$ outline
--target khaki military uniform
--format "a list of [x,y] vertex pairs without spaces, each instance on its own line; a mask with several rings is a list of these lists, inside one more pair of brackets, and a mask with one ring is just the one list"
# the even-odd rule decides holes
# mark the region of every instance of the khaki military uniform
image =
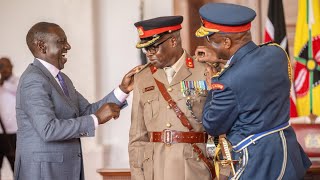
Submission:
[[[207,180],[211,178],[210,173],[204,162],[198,158],[198,154],[194,152],[190,143],[178,143],[167,145],[161,142],[150,142],[150,132],[160,132],[166,129],[180,131],[189,132],[188,128],[184,127],[179,119],[173,110],[169,108],[168,104],[161,94],[155,82],[154,78],[163,83],[167,89],[172,98],[187,117],[195,132],[204,132],[203,126],[193,118],[191,112],[186,105],[186,98],[181,91],[180,81],[194,81],[205,80],[205,65],[193,60],[194,68],[189,68],[185,63],[175,75],[171,83],[169,85],[165,73],[163,69],[158,69],[153,75],[149,67],[136,74],[133,94],[132,119],[130,131],[129,150],[131,174],[133,180],[199,180]],[[206,100],[206,96],[195,95],[191,97],[192,109],[197,118],[201,121],[203,106]],[[206,155],[205,149],[206,143],[197,143],[201,150]],[[187,54],[185,53],[181,58],[186,59]]]

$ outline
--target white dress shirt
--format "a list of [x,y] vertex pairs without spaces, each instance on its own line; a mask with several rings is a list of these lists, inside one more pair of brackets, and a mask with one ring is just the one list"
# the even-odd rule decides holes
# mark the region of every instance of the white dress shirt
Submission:
[[[36,59],[40,61],[42,65],[43,65],[47,68],[50,73],[55,79],[61,88],[62,88],[60,83],[57,77],[58,73],[59,73],[59,69],[56,68],[56,67],[49,63],[43,60],[36,58]],[[114,91],[114,94],[117,99],[122,103],[124,102],[129,95],[129,94],[124,93],[118,86]],[[91,114],[92,117],[94,121],[95,127],[99,126],[97,117],[93,114]]]
[[[16,104],[16,92],[18,84],[19,78],[13,75],[7,80],[2,84],[4,85],[0,86],[0,114],[1,120],[5,128],[7,134],[15,134],[17,131],[16,112],[15,108]],[[3,131],[0,125],[0,133],[3,134]]]
[[[186,58],[186,52],[185,49],[182,55],[171,67],[175,72],[174,77],[173,75],[173,79],[176,74],[178,72],[185,62]],[[166,70],[166,69],[169,67],[165,67],[163,68],[165,72]]]

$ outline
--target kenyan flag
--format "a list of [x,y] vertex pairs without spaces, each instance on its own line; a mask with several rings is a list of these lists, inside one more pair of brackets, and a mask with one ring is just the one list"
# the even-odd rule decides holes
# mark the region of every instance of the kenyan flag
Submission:
[[312,113],[318,116],[320,115],[320,47],[320,7],[319,0],[299,0],[299,6],[298,17],[296,27],[296,31],[294,49],[294,54],[296,61],[294,76],[294,85],[296,93],[296,105],[299,116],[306,116]]

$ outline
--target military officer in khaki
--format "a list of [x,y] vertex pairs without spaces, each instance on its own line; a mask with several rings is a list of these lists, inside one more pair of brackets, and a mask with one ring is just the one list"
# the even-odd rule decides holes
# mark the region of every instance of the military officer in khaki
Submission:
[[129,154],[132,180],[207,180],[212,179],[211,171],[213,171],[213,167],[206,158],[206,146],[207,136],[201,123],[203,106],[205,102],[207,94],[207,87],[205,81],[205,65],[193,60],[191,56],[182,48],[180,34],[181,24],[183,20],[183,16],[169,16],[165,17],[160,17],[135,23],[141,40],[136,47],[143,50],[150,62],[142,71],[135,75],[135,80],[133,94],[132,119],[130,131],[129,148]]

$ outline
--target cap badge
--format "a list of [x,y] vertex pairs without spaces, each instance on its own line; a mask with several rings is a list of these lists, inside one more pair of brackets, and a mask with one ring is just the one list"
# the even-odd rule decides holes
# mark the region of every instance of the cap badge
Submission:
[[144,34],[143,27],[139,27],[138,30],[137,28],[139,36],[145,35]]

